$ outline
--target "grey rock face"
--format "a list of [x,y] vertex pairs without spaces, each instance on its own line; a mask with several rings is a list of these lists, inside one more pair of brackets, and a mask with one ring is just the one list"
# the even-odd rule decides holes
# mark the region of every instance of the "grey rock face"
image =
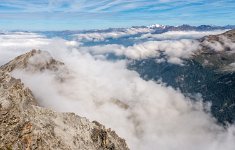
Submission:
[[[21,81],[10,76],[9,72],[16,68],[25,68],[25,66],[29,65],[30,57],[34,56],[37,53],[43,53],[40,51],[35,51],[35,50],[18,57],[4,66],[0,67],[0,149],[42,149],[42,150],[49,149],[74,150],[77,149],[86,150],[84,149],[91,150],[103,149],[112,150],[116,149],[119,150],[124,150],[128,149],[124,139],[120,138],[115,132],[110,129],[107,129],[102,125],[95,121],[91,122],[85,118],[78,116],[73,113],[60,113],[38,106],[37,102],[32,93]],[[38,66],[31,64],[35,69],[43,70],[44,69],[56,69],[56,65],[63,65],[63,63],[50,58],[45,61],[45,63]]]
[[14,59],[8,63],[0,67],[1,70],[7,72],[11,72],[17,69],[27,69],[31,71],[42,71],[47,69],[48,70],[54,71],[58,70],[58,67],[63,66],[64,66],[64,63],[56,60],[52,58],[52,57],[48,52],[39,50],[33,50],[25,54],[19,56]]
[[220,71],[232,71],[233,73],[233,66],[230,67],[230,64],[234,63],[235,53],[235,30],[231,30],[222,34],[216,35],[212,35],[204,37],[198,40],[201,42],[201,50],[200,50],[196,52],[194,57],[192,58],[204,66],[219,70]]

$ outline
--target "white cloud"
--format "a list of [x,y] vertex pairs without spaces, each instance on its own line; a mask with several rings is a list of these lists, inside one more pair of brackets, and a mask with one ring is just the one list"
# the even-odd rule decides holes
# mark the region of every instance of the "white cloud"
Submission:
[[216,30],[214,31],[199,31],[201,32],[197,31],[170,31],[160,34],[155,34],[149,33],[141,35],[141,37],[137,37],[137,39],[144,39],[148,38],[146,39],[163,40],[171,40],[188,39],[198,39],[207,35],[213,35],[220,34],[228,30]]
[[[48,39],[41,35],[35,33],[21,32],[8,32],[10,33],[1,34],[0,37],[0,54],[1,58],[0,61],[0,65],[2,65],[6,63],[15,57],[30,50],[35,49],[45,49],[43,50],[53,51],[53,56],[58,54],[56,53],[60,53],[59,50],[62,49],[75,47],[80,45],[80,43],[75,41],[68,41],[61,39]],[[51,47],[55,48],[52,50]],[[49,45],[54,45],[52,46],[51,46]]]
[[235,63],[232,63],[228,66],[230,66],[234,68],[235,68]]
[[226,49],[224,48],[229,48],[232,53],[234,53],[235,49],[235,43],[233,42],[229,39],[223,36],[220,36],[218,37],[219,41],[213,40],[211,40],[208,38],[206,38],[210,40],[205,40],[204,40],[202,44],[202,45],[207,47],[213,50],[219,52],[219,51],[223,51]]
[[[148,149],[157,148],[163,150],[181,149],[182,150],[233,150],[235,146],[234,142],[235,138],[235,127],[232,125],[226,129],[216,124],[215,119],[209,114],[205,113],[201,102],[195,103],[185,97],[178,91],[161,83],[156,83],[152,81],[146,81],[140,78],[136,72],[126,69],[126,64],[125,60],[114,62],[110,62],[106,60],[95,59],[92,55],[84,50],[77,49],[69,44],[65,44],[69,41],[58,39],[43,39],[49,42],[45,45],[35,45],[42,49],[49,51],[56,58],[64,62],[70,71],[69,75],[62,69],[55,73],[48,71],[36,73],[26,72],[22,70],[18,70],[13,73],[15,77],[21,78],[26,86],[30,87],[41,105],[60,111],[65,111],[74,112],[91,120],[96,120],[115,130],[120,136],[126,139],[127,143],[131,149]],[[140,45],[137,44],[127,50],[131,53],[133,49],[139,49],[140,53],[145,49],[155,49],[156,45],[165,51],[168,55],[177,57],[185,55],[186,57],[192,52],[176,52],[192,42],[182,40],[175,43],[172,41],[167,41],[163,44],[151,42]],[[58,76],[67,79],[62,82],[57,80]],[[169,42],[174,50],[168,49]],[[0,59],[4,58],[6,53],[2,53]],[[16,51],[12,51],[11,55],[15,55]],[[120,45],[112,45],[116,47]],[[12,49],[9,45],[8,49]]]
[[180,40],[174,41],[166,40],[164,41],[150,41],[142,43],[136,44],[132,46],[125,47],[121,45],[113,44],[102,45],[86,47],[80,47],[79,51],[80,50],[84,52],[89,52],[94,55],[99,54],[113,53],[117,55],[118,56],[125,56],[132,59],[143,59],[151,57],[156,57],[160,55],[162,52],[165,56],[167,61],[171,63],[180,64],[182,64],[182,58],[190,58],[193,53],[197,50],[199,50],[200,46],[198,41],[190,40]]
[[92,31],[94,32],[76,34],[74,35],[77,40],[80,41],[104,41],[110,38],[114,38],[113,39],[122,37],[140,34],[142,35],[139,37],[130,37],[130,39],[134,39],[139,40],[143,39],[154,40],[170,40],[189,39],[198,39],[207,35],[213,35],[220,34],[228,30],[224,30],[204,31],[170,31],[160,34],[151,33],[154,31],[151,27],[158,27],[165,28],[165,26],[160,25],[156,24],[148,27],[136,28],[127,28],[122,30],[116,31],[115,30],[109,31],[103,32],[105,31]]
[[[79,50],[87,52],[88,51],[95,55],[100,55],[108,53],[113,53],[118,56],[125,56],[132,59],[142,59],[150,57],[155,57],[162,53],[165,55],[167,61],[171,63],[178,64],[183,64],[182,58],[190,58],[192,54],[196,51],[200,49],[200,45],[198,41],[194,40],[202,37],[206,35],[213,35],[222,33],[227,30],[205,31],[201,32],[195,31],[171,31],[160,34],[154,34],[149,31],[148,32],[148,28],[138,28],[138,30],[135,28],[129,28],[125,32],[115,31],[103,33],[97,32],[90,33],[86,33],[78,35],[78,40],[99,41],[103,41],[109,38],[118,38],[124,36],[133,35],[138,33],[142,33],[146,32],[147,33],[133,39],[137,40],[145,39],[152,40],[146,42],[135,44],[131,46],[126,47],[122,45],[114,44],[99,45],[87,47],[80,47]],[[209,46],[215,46],[213,47],[219,49],[219,42],[217,45],[209,43],[204,43]],[[228,45],[232,45],[232,43],[227,41]],[[221,49],[223,48],[221,45]]]
[[44,37],[37,34],[31,33],[26,33],[19,32],[15,33],[11,33],[1,34],[0,37],[0,54],[1,58],[0,61],[0,65],[2,65],[20,54],[21,54],[26,51],[32,49],[36,48],[35,49],[39,48],[39,46],[48,45],[48,40],[43,38]]
[[117,56],[121,56],[124,55],[125,47],[123,45],[113,44],[108,44],[104,45],[100,45],[94,46],[82,47],[84,46],[79,47],[79,51],[84,52],[82,53],[86,53],[88,52],[94,55],[98,55],[103,54],[103,55],[107,53],[113,53],[117,55]]
[[106,39],[113,38],[118,38],[126,36],[135,35],[141,33],[145,33],[150,32],[153,30],[149,28],[128,28],[126,29],[121,30],[123,31],[119,31],[103,32],[99,32],[99,31],[88,33],[82,33],[74,35],[77,39],[77,40],[82,41],[82,40],[91,41],[105,41]]
[[[134,52],[136,48],[138,51],[139,49],[140,54],[146,54],[146,52],[144,51],[140,51],[146,49],[147,53],[148,52],[145,56],[152,56],[152,55],[156,50],[159,54],[161,50],[165,56],[166,55],[168,62],[173,63],[177,63],[175,64],[181,63],[181,58],[188,58],[192,55],[194,51],[198,50],[199,46],[199,44],[197,41],[185,40],[181,40],[177,41],[159,41],[147,42],[140,46],[141,45],[135,45],[126,51],[129,52]],[[152,54],[151,52],[152,49]]]

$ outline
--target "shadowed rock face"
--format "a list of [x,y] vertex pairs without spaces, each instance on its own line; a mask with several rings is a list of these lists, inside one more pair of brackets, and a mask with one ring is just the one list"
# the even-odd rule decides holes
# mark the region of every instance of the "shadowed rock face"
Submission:
[[48,149],[60,149],[67,150],[82,149],[93,150],[101,149],[113,150],[115,149],[120,150],[124,150],[128,149],[124,139],[121,139],[115,132],[105,128],[104,126],[95,121],[91,122],[85,118],[78,116],[73,113],[58,113],[48,109],[38,106],[37,101],[34,97],[30,89],[26,88],[22,82],[18,79],[11,77],[9,73],[15,69],[23,69],[30,68],[31,71],[40,71],[45,69],[56,70],[58,66],[64,65],[64,64],[49,57],[43,62],[39,62],[35,64],[30,64],[30,59],[36,59],[37,56],[48,54],[49,53],[34,50],[16,58],[0,68],[0,149],[39,149],[43,150]]

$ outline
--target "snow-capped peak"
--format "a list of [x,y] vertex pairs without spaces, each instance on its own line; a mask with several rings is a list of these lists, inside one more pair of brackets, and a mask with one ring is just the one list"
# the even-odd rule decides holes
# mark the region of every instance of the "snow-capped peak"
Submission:
[[150,28],[165,28],[165,26],[163,25],[158,24],[154,24],[147,27]]

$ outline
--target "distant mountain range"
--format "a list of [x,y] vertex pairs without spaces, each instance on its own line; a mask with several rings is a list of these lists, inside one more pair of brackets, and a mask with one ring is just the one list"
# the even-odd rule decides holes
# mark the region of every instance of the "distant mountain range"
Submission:
[[[207,25],[193,26],[187,25],[173,26],[165,25],[153,24],[155,25],[143,26],[133,26],[129,28],[115,28],[101,29],[81,30],[73,30],[53,31],[35,31],[33,32],[39,33],[45,35],[49,38],[54,37],[62,37],[65,39],[71,40],[75,34],[80,34],[99,33],[103,33],[118,32],[127,33],[127,37],[128,36],[133,36],[138,35],[136,36],[149,32],[147,33],[155,34],[159,34],[170,31],[204,31],[223,30],[228,30],[235,29],[235,25],[217,26],[211,25]],[[128,32],[131,30],[136,30],[138,31],[134,34],[130,35],[129,34]],[[12,32],[20,32],[16,30]],[[29,31],[25,31],[23,32],[27,32]]]
[[[144,26],[135,26],[129,27],[132,28],[148,28],[159,31],[160,30],[165,31],[163,32],[172,31],[204,31],[217,30],[234,29],[235,29],[235,25],[215,26],[217,25],[204,25],[194,26],[185,24],[177,26],[166,25],[156,24],[152,24],[154,25]],[[70,30],[52,31],[33,31],[36,32],[61,32],[73,34],[73,33],[77,33],[96,32],[103,32],[118,31],[122,31],[128,28],[110,28],[106,29],[99,29],[81,30]],[[25,32],[29,32],[30,31],[18,30],[12,30],[12,32],[21,32],[21,31]],[[3,33],[3,31],[0,31],[0,34]]]
[[216,30],[233,29],[235,28],[235,25],[218,26],[212,25],[207,25],[193,26],[185,24],[179,26],[175,26],[163,25],[156,24],[148,26],[147,25],[148,28],[161,30],[174,31],[189,31],[187,30],[192,31],[192,30],[199,31],[203,31]]
[[[178,26],[164,25],[156,24],[152,24],[154,25],[144,26],[132,26],[132,28],[149,28],[154,30],[166,32],[169,31],[203,31],[218,30],[235,29],[235,25],[215,26],[217,25],[205,25],[193,26],[185,24]],[[97,31],[103,31],[107,30],[105,31],[116,30],[122,30],[127,28],[109,28],[111,29],[99,30],[94,30]]]

